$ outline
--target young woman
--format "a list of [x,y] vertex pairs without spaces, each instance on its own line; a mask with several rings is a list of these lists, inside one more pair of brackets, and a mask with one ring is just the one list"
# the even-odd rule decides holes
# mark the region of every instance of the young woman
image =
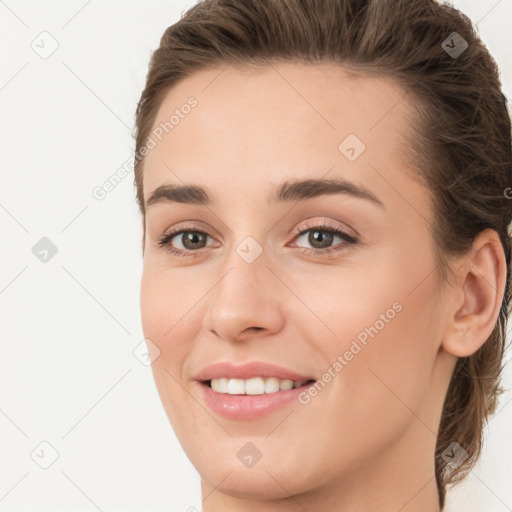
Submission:
[[204,0],[166,30],[152,57],[146,85],[137,108],[135,184],[142,217],[144,266],[141,287],[141,311],[144,334],[157,356],[151,367],[165,411],[188,457],[200,473],[204,512],[251,511],[436,512],[444,508],[446,486],[463,478],[479,457],[484,420],[496,409],[509,308],[511,243],[508,230],[512,212],[512,157],[510,120],[495,63],[467,18],[454,8],[431,0]]

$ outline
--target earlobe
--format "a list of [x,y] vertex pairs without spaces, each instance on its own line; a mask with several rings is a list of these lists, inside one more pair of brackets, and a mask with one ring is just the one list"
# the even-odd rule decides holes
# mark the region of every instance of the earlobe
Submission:
[[472,250],[462,258],[462,262],[457,271],[457,285],[453,290],[453,311],[449,311],[448,322],[443,341],[443,348],[448,352],[458,357],[467,357],[475,353],[487,340],[495,327],[500,311],[505,290],[507,271],[505,254],[498,234],[493,229],[486,229],[477,236],[473,244]]

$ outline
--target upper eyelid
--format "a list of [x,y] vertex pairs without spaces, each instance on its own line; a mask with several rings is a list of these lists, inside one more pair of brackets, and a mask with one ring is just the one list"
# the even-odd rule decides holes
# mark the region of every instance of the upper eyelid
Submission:
[[[162,235],[157,235],[157,238],[160,239],[167,237],[174,236],[181,234],[184,232],[201,232],[212,238],[213,238],[210,233],[212,229],[200,226],[203,224],[201,221],[188,221],[191,225],[185,225],[177,227],[173,227],[165,230]],[[191,224],[195,222],[197,224]]]
[[[309,229],[330,228],[340,230],[354,237],[360,237],[359,233],[353,228],[351,228],[344,224],[338,225],[339,221],[321,220],[313,220],[309,219],[305,221],[305,225],[300,224],[291,231],[295,234],[305,231]],[[202,227],[207,225],[202,221],[193,219],[194,220],[184,221],[188,224],[175,228],[170,228],[164,231],[163,237],[164,236],[171,233],[177,234],[183,231],[202,231],[206,232],[211,231],[217,232],[214,228]]]
[[[292,232],[296,237],[303,234],[308,231],[316,229],[329,231],[332,230],[340,231],[347,235],[356,238],[360,236],[356,233],[353,234],[349,232],[355,230],[348,229],[343,226],[337,226],[324,221],[323,223],[315,222],[294,228]],[[159,238],[170,237],[172,234],[172,237],[176,236],[185,232],[200,232],[212,238],[213,238],[207,229],[201,227],[195,226],[181,226],[177,228],[172,228],[165,231],[163,235],[159,236]]]
[[353,229],[345,225],[340,225],[323,220],[324,221],[314,221],[308,220],[304,226],[299,225],[293,232],[296,234],[300,234],[313,229],[322,230],[334,230],[343,232],[347,235],[355,238],[359,238],[359,234]]

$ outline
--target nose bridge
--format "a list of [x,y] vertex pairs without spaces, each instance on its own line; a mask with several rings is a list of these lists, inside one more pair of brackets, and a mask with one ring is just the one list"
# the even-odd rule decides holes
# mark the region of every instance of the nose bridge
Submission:
[[237,306],[240,311],[247,306],[255,307],[265,293],[264,284],[269,278],[265,275],[270,272],[267,268],[268,259],[261,243],[251,236],[246,236],[239,244],[234,244],[224,263],[224,277],[217,286],[215,295],[217,302],[224,302],[223,306],[227,308]]
[[272,273],[267,267],[269,260],[262,244],[252,236],[245,236],[239,243],[233,242],[232,248],[222,263],[218,281],[209,297],[207,320],[207,328],[222,337],[234,339],[243,331],[248,328],[255,327],[270,329],[276,328],[276,323],[279,319],[279,309],[276,294],[271,281],[275,279]]

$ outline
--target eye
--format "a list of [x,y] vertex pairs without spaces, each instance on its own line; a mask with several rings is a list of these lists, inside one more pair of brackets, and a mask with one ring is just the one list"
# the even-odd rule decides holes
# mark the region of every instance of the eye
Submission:
[[[183,229],[178,231],[174,231],[166,234],[158,241],[158,245],[165,248],[173,254],[180,256],[196,256],[199,249],[204,248],[209,235],[203,231],[194,229],[188,230]],[[174,238],[183,247],[174,247],[171,242]]]
[[[301,252],[311,255],[320,255],[342,250],[350,246],[357,244],[358,240],[354,237],[348,234],[339,227],[329,225],[324,223],[323,225],[305,226],[308,228],[299,230],[295,240],[305,238],[307,243],[313,247],[312,249],[306,248]],[[337,236],[343,242],[337,246],[331,246]]]

